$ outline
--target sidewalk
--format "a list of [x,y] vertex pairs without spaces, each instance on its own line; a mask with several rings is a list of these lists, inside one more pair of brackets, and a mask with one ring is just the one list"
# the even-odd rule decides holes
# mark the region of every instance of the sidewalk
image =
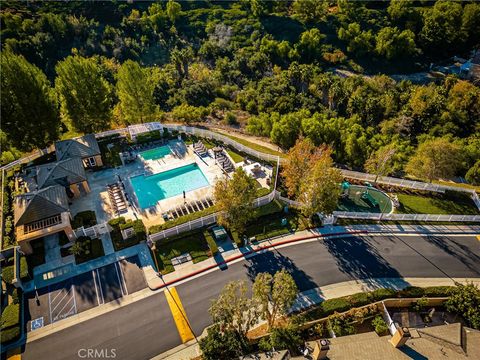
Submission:
[[254,255],[259,252],[264,251],[277,246],[291,246],[298,242],[312,240],[323,237],[351,236],[358,235],[399,234],[423,234],[427,235],[434,234],[440,235],[457,234],[473,235],[480,234],[480,226],[475,226],[457,225],[453,226],[441,225],[354,225],[350,226],[328,226],[321,228],[300,231],[295,233],[265,240],[260,243],[251,245],[219,254],[204,261],[195,264],[191,263],[183,265],[175,271],[165,275],[161,278],[157,276],[150,276],[147,282],[149,286],[153,291],[175,283],[200,276],[201,274],[214,271],[220,266],[247,258]]

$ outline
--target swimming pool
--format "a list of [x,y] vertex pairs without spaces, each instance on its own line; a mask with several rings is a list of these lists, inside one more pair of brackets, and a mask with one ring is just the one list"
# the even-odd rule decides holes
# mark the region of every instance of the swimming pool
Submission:
[[186,192],[203,187],[208,186],[209,182],[197,164],[194,163],[156,174],[147,176],[143,175],[132,177],[130,179],[140,206],[143,209],[155,205],[158,201],[181,194],[185,191]]
[[141,152],[140,151],[140,156],[145,160],[154,160],[162,158],[167,155],[171,153],[170,147],[168,146],[162,146],[158,147]]

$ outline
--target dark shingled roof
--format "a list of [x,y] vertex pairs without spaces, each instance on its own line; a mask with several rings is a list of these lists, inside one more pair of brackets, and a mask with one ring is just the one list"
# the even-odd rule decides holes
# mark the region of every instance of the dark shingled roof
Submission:
[[56,162],[38,166],[36,169],[37,183],[38,189],[54,185],[68,186],[72,184],[78,183],[86,180],[85,170],[81,158],[75,158],[67,159]]
[[40,220],[69,211],[68,200],[65,189],[64,187],[57,185],[56,186],[52,186],[33,192],[18,195],[15,199],[14,208],[15,226],[23,225]]
[[94,134],[89,134],[79,138],[60,141],[55,143],[56,154],[57,160],[61,160],[69,158],[79,157],[82,158],[94,156],[100,154],[100,150]]

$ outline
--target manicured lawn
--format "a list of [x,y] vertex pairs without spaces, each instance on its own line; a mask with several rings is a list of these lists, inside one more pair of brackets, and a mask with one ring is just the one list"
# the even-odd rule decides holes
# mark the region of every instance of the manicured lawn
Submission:
[[266,147],[249,141],[242,138],[239,138],[229,134],[223,133],[218,133],[220,134],[230,138],[235,141],[254,150],[268,154],[274,155],[277,156],[284,157],[287,155],[285,154],[280,152]]
[[154,253],[158,262],[159,270],[163,275],[174,271],[174,267],[171,262],[171,259],[185,253],[189,253],[194,263],[198,263],[207,259],[211,256],[210,250],[206,239],[203,230],[197,230],[180,235],[180,236],[157,241],[155,245],[156,249]]
[[475,215],[480,213],[468,194],[459,192],[448,191],[443,194],[439,193],[421,194],[416,195],[410,194],[397,194],[401,206],[396,212],[403,213],[413,213],[436,214],[456,214],[461,215],[468,214]]
[[227,150],[227,151],[229,155],[235,163],[238,163],[243,161],[245,159],[241,155],[231,150]]
[[96,238],[96,239],[89,240],[91,239],[86,240],[85,247],[86,251],[81,254],[77,255],[75,255],[75,261],[77,265],[97,258],[104,256],[104,252],[103,245],[101,239]]
[[474,190],[478,193],[480,193],[480,186],[472,185],[471,184],[459,183],[444,181],[438,180],[434,180],[433,183],[434,183],[447,186],[457,187],[466,188]]
[[[276,200],[255,210],[257,217],[247,225],[245,235],[249,238],[254,237],[258,241],[290,233],[296,231],[301,231],[308,227],[308,221],[299,212],[290,209],[288,213],[283,213],[283,204],[277,200]],[[287,224],[282,226],[282,219],[287,219]]]

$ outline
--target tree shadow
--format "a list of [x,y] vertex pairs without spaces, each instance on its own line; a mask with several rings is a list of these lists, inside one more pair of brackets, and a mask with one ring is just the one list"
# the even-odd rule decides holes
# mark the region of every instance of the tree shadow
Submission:
[[[395,288],[399,286],[405,287],[410,284],[404,280],[402,275],[383,258],[375,247],[371,245],[372,238],[366,237],[349,237],[345,238],[336,238],[338,239],[327,238],[323,240],[325,246],[329,252],[335,259],[339,270],[346,274],[353,279],[361,279],[371,286],[378,287],[391,287]],[[400,279],[394,281],[390,279]]]
[[246,262],[244,266],[247,270],[247,277],[253,282],[258,274],[266,272],[273,275],[280,270],[286,270],[291,274],[295,281],[300,292],[319,287],[308,274],[296,266],[295,262],[288,257],[281,254],[281,252],[275,249],[276,250],[257,253],[256,255],[245,258]]
[[432,235],[424,236],[425,240],[441,249],[448,254],[459,260],[462,263],[470,270],[480,276],[480,256],[476,255],[470,248],[456,240],[446,237]]

